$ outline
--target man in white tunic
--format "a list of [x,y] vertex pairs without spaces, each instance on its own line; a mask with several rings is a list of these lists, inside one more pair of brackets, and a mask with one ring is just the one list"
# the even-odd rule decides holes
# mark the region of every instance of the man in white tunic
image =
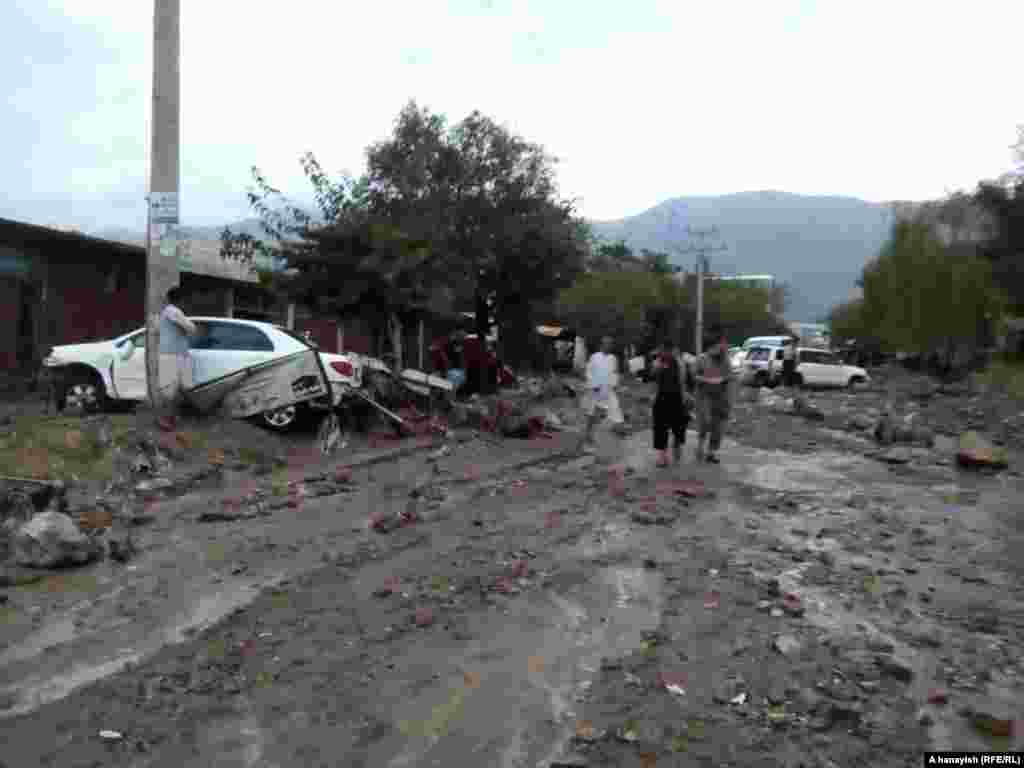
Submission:
[[197,327],[183,312],[177,305],[181,298],[181,289],[173,286],[167,293],[167,302],[160,315],[159,346],[159,425],[165,429],[173,429],[175,425],[175,413],[180,402],[182,392],[192,387],[192,363],[189,353],[189,338],[197,333]]
[[581,450],[592,444],[594,426],[606,417],[615,427],[622,427],[624,420],[615,390],[619,382],[617,358],[612,353],[614,342],[611,337],[607,336],[602,339],[602,349],[591,356],[586,369],[587,390],[583,400],[583,409],[587,419],[586,429],[580,443]]

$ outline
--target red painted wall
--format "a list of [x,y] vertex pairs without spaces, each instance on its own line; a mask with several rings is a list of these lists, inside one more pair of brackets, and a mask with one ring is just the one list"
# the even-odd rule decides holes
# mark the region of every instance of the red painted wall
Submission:
[[320,319],[310,318],[302,319],[296,318],[295,325],[295,331],[300,334],[308,330],[310,331],[314,340],[322,351],[332,353],[338,353],[338,325],[336,321],[329,319]]
[[17,279],[10,277],[1,277],[0,282],[0,369],[9,370],[17,368],[17,339],[20,302],[21,297]]

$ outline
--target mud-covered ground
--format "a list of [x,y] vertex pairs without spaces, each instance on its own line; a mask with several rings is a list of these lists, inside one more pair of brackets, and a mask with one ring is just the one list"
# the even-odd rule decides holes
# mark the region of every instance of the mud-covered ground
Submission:
[[[557,402],[565,429],[550,439],[502,441],[470,432],[363,466],[354,454],[328,461],[292,461],[289,490],[259,517],[199,523],[205,512],[281,479],[244,466],[221,470],[214,485],[149,503],[152,522],[132,530],[140,552],[125,564],[108,561],[3,590],[0,663],[0,762],[8,766],[550,766],[789,766],[918,765],[925,749],[1022,749],[1021,627],[1022,486],[1013,442],[1002,431],[1018,405],[976,393],[922,395],[896,375],[867,391],[808,395],[823,418],[792,415],[782,406],[738,398],[720,466],[693,464],[692,437],[682,466],[654,468],[642,387],[626,395],[634,435],[600,434],[597,456],[575,456],[572,407]],[[976,427],[1012,448],[1009,472],[960,471],[953,460],[953,437]],[[866,425],[888,405],[898,419],[932,430],[935,440],[908,447],[900,461],[882,459]]]

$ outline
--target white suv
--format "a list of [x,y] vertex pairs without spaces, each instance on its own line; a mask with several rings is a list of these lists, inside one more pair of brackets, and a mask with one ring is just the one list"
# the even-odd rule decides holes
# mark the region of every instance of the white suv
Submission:
[[[795,376],[797,386],[818,387],[854,387],[871,382],[868,374],[863,368],[843,364],[839,358],[828,350],[808,348],[797,348],[797,353]],[[782,368],[780,360],[777,371],[777,377],[781,377]]]

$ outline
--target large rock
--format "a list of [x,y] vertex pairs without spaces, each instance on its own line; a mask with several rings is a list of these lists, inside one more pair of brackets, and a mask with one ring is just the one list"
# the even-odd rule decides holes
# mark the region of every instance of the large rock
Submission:
[[72,565],[81,565],[91,562],[99,557],[102,551],[98,543],[83,533],[69,516],[52,510],[38,514],[20,528],[15,535],[13,545],[15,561],[20,565],[39,568],[51,568]]
[[1008,459],[1006,450],[993,445],[978,433],[972,431],[963,434],[960,439],[957,455],[957,461],[961,466],[972,467],[1004,468],[1008,466]]
[[793,405],[793,410],[794,414],[811,421],[825,421],[825,414],[815,405],[802,395],[794,398]]

